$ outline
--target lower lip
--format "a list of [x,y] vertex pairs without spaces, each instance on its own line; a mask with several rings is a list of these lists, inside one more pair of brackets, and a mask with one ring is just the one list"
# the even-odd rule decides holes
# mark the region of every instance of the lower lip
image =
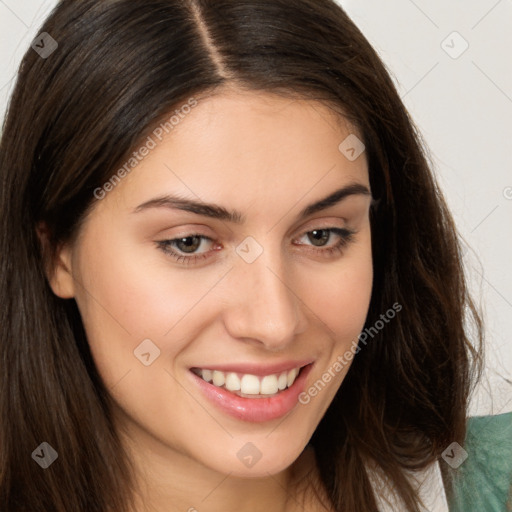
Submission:
[[300,394],[304,389],[305,381],[312,367],[311,363],[301,369],[301,371],[292,386],[272,397],[266,398],[248,398],[240,397],[223,388],[220,388],[212,384],[207,382],[193,372],[190,373],[206,397],[223,411],[228,414],[240,420],[252,422],[264,422],[280,418],[290,412],[298,403],[298,398]]

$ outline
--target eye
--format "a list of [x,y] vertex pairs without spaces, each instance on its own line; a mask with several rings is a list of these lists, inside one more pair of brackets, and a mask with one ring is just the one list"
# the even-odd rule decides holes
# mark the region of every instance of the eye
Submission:
[[339,239],[335,244],[325,249],[312,249],[315,253],[319,253],[323,256],[330,256],[335,253],[341,253],[344,248],[354,239],[355,231],[343,228],[337,228],[333,227],[331,228],[323,228],[310,231],[304,234],[301,238],[307,237],[308,240],[312,241],[313,245],[317,247],[324,247],[331,238],[332,234],[335,234]]
[[[210,257],[212,252],[218,250],[222,247],[209,237],[199,234],[190,234],[183,237],[155,242],[158,248],[178,262],[184,264],[189,264],[204,260]],[[312,230],[305,233],[301,237],[301,239],[305,237],[312,242],[313,246],[302,243],[294,244],[301,246],[308,246],[308,250],[326,257],[341,253],[346,246],[352,241],[356,232],[348,229],[331,227]],[[325,247],[331,239],[333,234],[338,237],[338,241],[326,248],[320,248],[316,249],[315,247]],[[216,247],[209,251],[197,252],[199,248],[204,248],[205,245],[210,245]]]
[[[214,242],[211,238],[198,234],[191,234],[184,237],[169,240],[165,240],[157,242],[158,247],[165,253],[171,256],[178,262],[183,262],[187,264],[192,261],[198,261],[209,257],[208,253],[196,253],[199,247],[201,247],[203,241]],[[178,249],[178,251],[175,250],[174,247]],[[191,254],[191,256],[187,256],[187,254]]]

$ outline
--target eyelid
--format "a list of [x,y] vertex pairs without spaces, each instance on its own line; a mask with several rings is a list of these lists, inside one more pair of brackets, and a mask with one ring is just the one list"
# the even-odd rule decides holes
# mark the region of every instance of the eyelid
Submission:
[[[307,252],[314,254],[315,256],[328,258],[335,253],[343,253],[346,246],[351,244],[358,231],[343,227],[337,227],[332,225],[322,226],[317,225],[309,229],[302,230],[299,239],[315,231],[328,231],[330,240],[332,233],[339,238],[338,242],[330,245],[322,246],[317,246],[306,244],[294,244],[305,247]],[[168,248],[185,238],[200,238],[201,242],[206,239],[215,245],[217,243],[215,239],[197,232],[191,232],[183,235],[179,235],[173,238],[159,241],[156,242],[158,248],[172,258],[177,262],[182,262],[186,265],[190,264],[194,264],[199,260],[205,260],[211,257],[211,253],[216,251],[215,249],[201,253],[188,253],[173,249]]]
[[[342,221],[346,224],[347,223],[347,219],[343,217],[329,217],[331,218],[313,219],[305,223],[293,238],[294,240],[303,236],[315,230],[322,229],[331,230],[341,230],[352,231],[347,225],[342,226],[336,225],[333,224]],[[202,232],[202,227],[212,233],[212,230],[201,224],[199,225],[189,224],[190,227],[186,227],[176,234],[169,235],[163,241],[176,241],[182,239],[196,236],[216,242],[215,235],[211,236]]]
[[[300,235],[307,233],[316,229],[349,229],[346,225],[348,221],[346,217],[334,217],[330,216],[332,217],[316,218],[311,220],[302,225],[299,232]],[[344,224],[343,226],[337,225],[341,220]]]

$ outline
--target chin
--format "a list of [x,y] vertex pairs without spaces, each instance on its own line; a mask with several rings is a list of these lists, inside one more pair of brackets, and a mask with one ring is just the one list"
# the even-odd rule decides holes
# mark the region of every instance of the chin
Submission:
[[[218,446],[219,450],[211,455],[211,459],[203,462],[218,472],[241,478],[261,478],[280,473],[294,464],[303,452],[309,439],[299,436],[297,432],[290,429],[285,435],[288,439],[286,443],[282,441],[283,435],[273,437],[268,431],[258,436],[244,436],[231,439],[228,446]],[[293,441],[289,437],[296,437]],[[283,428],[282,425],[276,428]]]

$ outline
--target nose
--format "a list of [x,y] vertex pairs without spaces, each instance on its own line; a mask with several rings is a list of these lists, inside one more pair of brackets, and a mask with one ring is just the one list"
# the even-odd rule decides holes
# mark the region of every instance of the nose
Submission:
[[287,273],[279,256],[273,257],[265,250],[253,263],[247,263],[243,261],[237,261],[236,266],[230,274],[230,281],[227,285],[229,295],[224,313],[224,322],[227,330],[231,336],[265,346],[270,351],[280,351],[284,349],[293,341],[295,337],[306,329],[307,319],[305,314],[303,301],[292,288],[292,279],[286,277],[291,275],[289,269]]

